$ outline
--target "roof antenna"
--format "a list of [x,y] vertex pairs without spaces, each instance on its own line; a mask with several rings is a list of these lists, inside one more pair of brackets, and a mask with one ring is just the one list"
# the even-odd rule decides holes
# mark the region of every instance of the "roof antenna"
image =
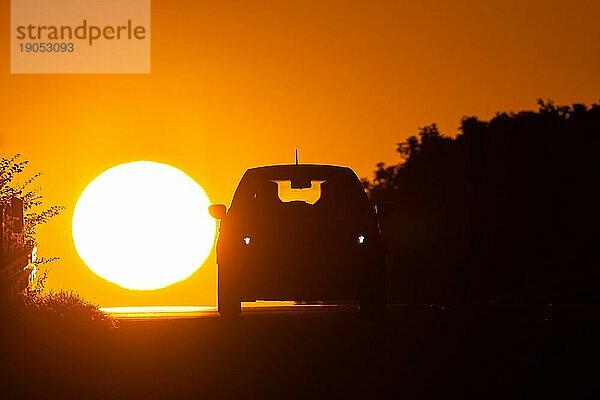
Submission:
[[296,148],[295,153],[295,165],[299,165],[298,154],[298,148]]

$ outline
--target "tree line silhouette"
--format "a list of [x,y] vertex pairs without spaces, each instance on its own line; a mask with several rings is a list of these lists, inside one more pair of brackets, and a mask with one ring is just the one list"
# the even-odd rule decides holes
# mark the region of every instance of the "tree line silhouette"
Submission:
[[418,134],[397,145],[397,150],[403,160],[395,165],[377,164],[374,179],[364,182],[372,201],[376,203],[392,202],[395,210],[381,222],[388,249],[387,289],[389,301],[403,303],[479,303],[501,298],[517,301],[572,302],[598,302],[600,295],[598,244],[598,166],[598,145],[600,133],[600,104],[557,106],[551,101],[538,100],[539,110],[496,114],[489,122],[473,117],[463,117],[457,137],[442,135],[435,124],[420,129]]

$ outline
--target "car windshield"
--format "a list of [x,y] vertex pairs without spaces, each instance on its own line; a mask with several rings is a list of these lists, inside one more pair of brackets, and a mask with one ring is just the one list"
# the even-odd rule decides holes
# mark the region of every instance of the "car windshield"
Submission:
[[260,168],[248,171],[244,176],[234,196],[231,209],[232,213],[238,213],[259,216],[306,217],[317,216],[339,216],[363,213],[369,208],[369,203],[365,193],[358,179],[350,169],[338,167],[300,166],[283,166],[277,167]]

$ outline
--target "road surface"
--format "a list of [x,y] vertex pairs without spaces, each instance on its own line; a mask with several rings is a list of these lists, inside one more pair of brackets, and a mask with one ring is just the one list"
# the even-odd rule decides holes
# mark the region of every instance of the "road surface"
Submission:
[[[29,354],[21,354],[4,367],[3,376],[13,388],[33,398],[244,398],[434,398],[545,397],[582,398],[598,394],[597,364],[600,354],[598,343],[600,330],[597,324],[563,324],[539,320],[510,322],[483,317],[472,310],[450,309],[440,306],[401,307],[392,305],[383,318],[368,318],[361,315],[355,306],[287,306],[244,307],[242,317],[231,319],[220,318],[214,308],[152,309],[136,313],[123,309],[110,311],[120,315],[119,327],[110,331],[60,326],[35,333],[34,339],[25,342]],[[13,348],[23,342],[17,338],[9,345]]]

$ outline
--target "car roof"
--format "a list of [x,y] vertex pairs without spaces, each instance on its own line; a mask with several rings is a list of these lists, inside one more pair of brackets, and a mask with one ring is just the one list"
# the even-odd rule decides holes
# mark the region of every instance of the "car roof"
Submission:
[[350,167],[333,165],[311,164],[283,164],[281,165],[276,165],[262,166],[248,169],[244,175],[256,177],[264,176],[273,179],[272,177],[301,176],[310,176],[316,178],[321,178],[345,176],[356,176]]

